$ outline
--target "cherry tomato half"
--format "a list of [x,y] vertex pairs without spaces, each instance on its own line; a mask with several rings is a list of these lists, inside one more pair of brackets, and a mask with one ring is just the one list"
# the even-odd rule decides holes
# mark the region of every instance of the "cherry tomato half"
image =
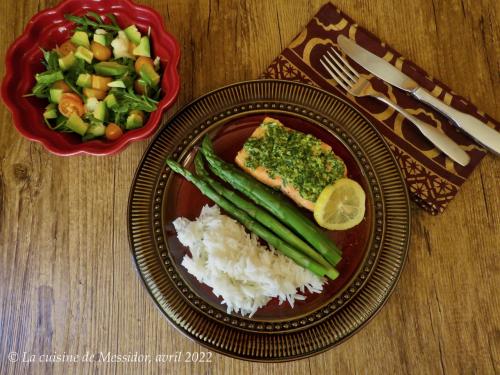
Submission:
[[111,56],[112,52],[110,48],[101,44],[96,42],[92,42],[90,46],[92,52],[94,57],[98,60],[100,61],[104,61],[108,60]]
[[111,88],[106,85],[111,82],[114,80],[110,77],[106,77],[97,75],[92,75],[92,81],[91,79],[92,88],[96,90],[107,91]]
[[137,58],[137,59],[134,66],[135,66],[135,70],[137,74],[139,74],[142,66],[145,64],[150,65],[154,68],[154,64],[152,59],[148,57],[142,56],[141,56]]
[[123,131],[119,126],[114,123],[109,123],[106,128],[105,135],[105,137],[109,140],[115,140],[119,138],[123,135]]
[[68,93],[72,92],[72,89],[68,86],[64,80],[60,80],[55,82],[54,82],[51,87],[54,89],[61,89],[63,93]]
[[84,96],[85,96],[88,98],[94,97],[99,100],[101,100],[105,98],[106,96],[106,91],[90,88],[84,88],[83,91]]
[[67,40],[58,47],[56,49],[57,53],[62,57],[66,56],[68,53],[76,51],[76,46],[69,40]]
[[63,93],[60,100],[58,107],[60,113],[66,117],[69,117],[73,113],[77,113],[81,117],[84,113],[84,109],[83,102],[79,96],[73,93]]
[[147,85],[146,87],[145,83],[138,79],[137,78],[134,82],[134,91],[140,95],[145,95],[147,90]]

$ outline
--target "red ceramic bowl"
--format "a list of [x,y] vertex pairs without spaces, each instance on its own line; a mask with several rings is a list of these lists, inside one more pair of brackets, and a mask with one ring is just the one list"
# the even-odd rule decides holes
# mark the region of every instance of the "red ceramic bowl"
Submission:
[[[180,83],[177,68],[180,56],[180,48],[173,36],[166,31],[161,16],[151,8],[136,4],[129,0],[117,0],[113,1],[101,0],[68,0],[53,8],[42,11],[30,20],[23,33],[8,49],[6,57],[6,72],[2,83],[1,94],[5,103],[12,113],[14,125],[20,133],[28,139],[42,143],[46,149],[55,154],[67,156],[77,154],[112,155],[123,149],[132,141],[144,139],[152,135],[158,126],[163,113],[175,100],[178,94]],[[150,115],[146,124],[141,128],[125,132],[123,136],[114,141],[96,140],[82,142],[81,137],[75,134],[65,133],[50,130],[44,123],[42,114],[47,101],[32,97],[26,97],[35,83],[35,74],[45,69],[41,63],[42,55],[40,48],[51,49],[69,38],[74,27],[72,23],[64,18],[65,14],[83,15],[89,11],[93,11],[101,15],[112,13],[122,28],[134,23],[143,34],[151,27],[151,35],[152,55],[160,57],[163,72],[161,81],[162,97],[157,110]]]

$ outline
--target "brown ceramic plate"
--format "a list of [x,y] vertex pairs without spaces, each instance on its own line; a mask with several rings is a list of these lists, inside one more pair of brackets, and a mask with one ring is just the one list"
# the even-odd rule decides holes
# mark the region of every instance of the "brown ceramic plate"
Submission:
[[[134,259],[143,282],[160,309],[177,329],[186,335],[213,350],[238,358],[261,361],[280,361],[300,358],[323,351],[345,340],[367,322],[385,302],[397,281],[406,259],[409,237],[409,201],[401,172],[386,143],[370,123],[345,101],[313,87],[285,81],[264,80],[244,82],[225,87],[205,95],[184,108],[165,125],[150,145],[137,170],[130,195],[128,216],[130,241]],[[164,162],[169,156],[192,170],[192,162],[199,143],[207,133],[212,137],[217,154],[228,161],[233,161],[236,153],[265,116],[276,117],[287,126],[314,135],[333,147],[334,152],[345,161],[351,178],[359,182],[366,192],[366,214],[362,223],[347,231],[326,232],[341,249],[344,257],[337,267],[341,277],[327,283],[322,294],[309,294],[304,301],[297,302],[294,308],[273,300],[250,318],[235,314],[227,314],[225,307],[206,285],[201,284],[180,265],[182,258],[188,251],[177,239],[172,221],[179,216],[195,219],[205,204],[213,204],[190,183],[171,172]]]

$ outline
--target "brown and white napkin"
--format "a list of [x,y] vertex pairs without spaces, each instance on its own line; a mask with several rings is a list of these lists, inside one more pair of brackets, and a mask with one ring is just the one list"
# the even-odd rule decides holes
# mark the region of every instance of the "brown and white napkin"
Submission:
[[433,214],[441,213],[458,192],[460,187],[485,155],[486,151],[461,132],[439,113],[422,104],[405,93],[371,76],[373,86],[387,95],[395,102],[420,119],[439,128],[466,150],[471,158],[471,163],[464,168],[446,157],[421,135],[415,127],[392,109],[372,98],[356,98],[345,93],[328,74],[320,63],[320,59],[331,46],[338,48],[336,42],[338,35],[342,34],[354,40],[359,44],[397,67],[434,95],[448,104],[479,119],[491,127],[500,129],[499,123],[437,80],[432,78],[422,69],[379,40],[376,36],[365,30],[329,2],[322,7],[305,28],[271,64],[262,77],[296,81],[320,87],[336,95],[346,98],[371,121],[385,138],[396,158],[404,174],[411,197],[422,207]]

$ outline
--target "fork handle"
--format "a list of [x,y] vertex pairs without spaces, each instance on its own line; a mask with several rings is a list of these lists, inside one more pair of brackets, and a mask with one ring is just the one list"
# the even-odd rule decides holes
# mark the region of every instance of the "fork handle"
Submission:
[[456,143],[450,138],[436,128],[433,127],[415,117],[380,93],[374,93],[372,96],[388,105],[400,113],[406,118],[411,121],[428,140],[433,143],[436,147],[453,160],[463,166],[466,166],[470,161],[469,155]]
[[496,131],[472,116],[459,111],[455,109],[436,98],[426,90],[420,87],[410,93],[414,96],[414,97],[436,109],[450,119],[457,126],[465,132],[476,141],[498,155],[500,155],[500,133]]

